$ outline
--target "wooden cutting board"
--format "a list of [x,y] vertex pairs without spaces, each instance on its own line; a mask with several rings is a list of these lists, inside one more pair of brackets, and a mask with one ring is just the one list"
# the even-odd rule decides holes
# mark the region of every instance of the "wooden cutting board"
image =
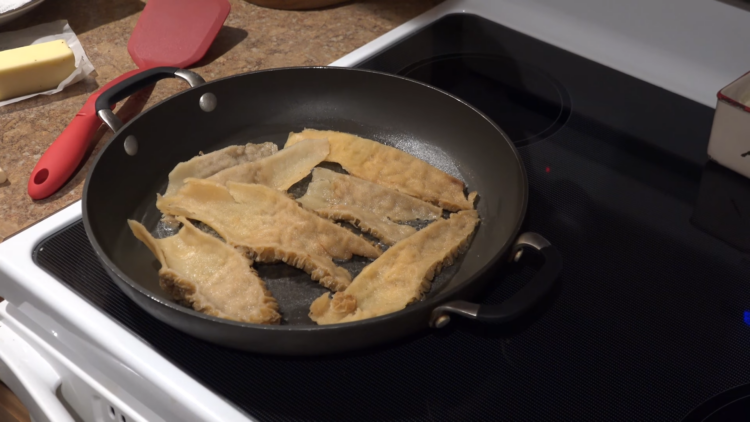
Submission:
[[0,381],[0,421],[15,422],[30,422],[31,420],[27,410],[11,390]]

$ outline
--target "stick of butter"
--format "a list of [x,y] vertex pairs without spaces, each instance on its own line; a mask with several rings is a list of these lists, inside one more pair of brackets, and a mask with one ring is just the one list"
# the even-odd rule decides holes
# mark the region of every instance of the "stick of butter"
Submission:
[[0,101],[55,88],[75,71],[75,59],[74,54],[63,39],[14,49],[0,52]]

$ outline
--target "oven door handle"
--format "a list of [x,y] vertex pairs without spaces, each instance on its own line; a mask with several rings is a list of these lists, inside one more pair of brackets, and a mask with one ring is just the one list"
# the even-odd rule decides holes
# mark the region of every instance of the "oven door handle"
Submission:
[[13,391],[28,410],[32,419],[36,422],[76,422],[56,395],[56,391],[61,384],[62,380],[49,363],[41,357],[39,353],[5,324],[0,323],[0,379]]

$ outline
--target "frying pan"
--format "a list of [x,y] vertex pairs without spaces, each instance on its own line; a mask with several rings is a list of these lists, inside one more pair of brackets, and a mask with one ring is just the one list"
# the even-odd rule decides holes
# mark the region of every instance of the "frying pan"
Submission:
[[145,6],[128,42],[128,50],[132,59],[139,68],[128,72],[111,81],[91,95],[84,105],[65,129],[45,152],[35,166],[28,181],[27,190],[32,199],[43,199],[53,194],[68,180],[82,160],[90,143],[101,123],[95,111],[95,104],[99,95],[124,80],[146,69],[162,66],[188,67],[202,58],[218,33],[230,10],[230,6],[227,0],[151,0]]
[[[229,347],[256,352],[289,355],[317,355],[342,352],[389,342],[429,326],[442,328],[455,314],[489,323],[508,323],[527,313],[552,289],[562,265],[560,254],[539,234],[519,232],[526,209],[528,190],[526,173],[515,147],[506,135],[485,115],[456,97],[425,84],[385,73],[345,68],[308,67],[278,69],[242,74],[206,83],[195,73],[175,68],[155,68],[120,83],[100,96],[95,105],[100,116],[116,133],[100,153],[88,175],[83,194],[83,220],[88,237],[112,279],[136,303],[159,320],[196,337]],[[466,254],[438,277],[424,299],[396,313],[357,322],[318,326],[306,317],[310,303],[321,294],[322,288],[296,269],[282,265],[258,266],[259,273],[279,302],[286,323],[274,327],[235,322],[201,314],[174,302],[158,285],[158,264],[149,250],[132,235],[125,220],[136,219],[155,232],[161,215],[155,206],[156,193],[165,191],[168,174],[177,162],[233,144],[272,141],[282,147],[289,133],[306,128],[328,129],[347,132],[404,149],[459,176],[481,196],[477,206],[482,221]],[[524,249],[535,250],[544,257],[544,263],[529,284],[505,302],[494,307],[467,302],[489,283],[498,283],[492,271]],[[179,76],[193,87],[159,103],[123,126],[108,106],[159,79]]]

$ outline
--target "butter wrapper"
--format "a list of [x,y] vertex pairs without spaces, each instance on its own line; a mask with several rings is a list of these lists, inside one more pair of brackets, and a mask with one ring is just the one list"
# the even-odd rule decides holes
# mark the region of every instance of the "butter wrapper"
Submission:
[[0,107],[17,102],[39,95],[50,95],[60,92],[66,87],[82,80],[89,74],[94,71],[94,66],[90,61],[76,35],[65,20],[61,20],[35,26],[21,30],[8,32],[0,32],[0,51],[12,49],[58,40],[64,40],[74,53],[76,66],[75,71],[64,80],[54,89],[18,97],[0,102]]

